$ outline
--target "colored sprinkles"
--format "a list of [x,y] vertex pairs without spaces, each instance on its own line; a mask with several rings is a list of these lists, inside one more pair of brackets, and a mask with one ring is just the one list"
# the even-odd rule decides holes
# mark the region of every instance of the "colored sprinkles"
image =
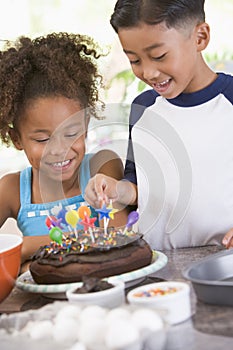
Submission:
[[142,236],[132,231],[128,231],[127,233],[123,233],[121,229],[117,230],[113,228],[108,228],[107,234],[100,228],[95,227],[93,231],[95,238],[94,243],[91,238],[89,233],[83,230],[79,230],[77,238],[73,233],[67,235],[63,234],[61,243],[51,241],[49,245],[46,245],[40,254],[40,257],[47,257],[53,255],[53,256],[57,255],[59,260],[62,261],[65,254],[75,252],[73,253],[84,254],[94,250],[107,250],[118,247],[121,247],[137,240]]
[[167,287],[165,288],[152,288],[148,290],[144,291],[136,292],[133,294],[133,297],[151,297],[164,296],[169,294],[173,294],[177,292],[179,289],[180,288],[172,287]]

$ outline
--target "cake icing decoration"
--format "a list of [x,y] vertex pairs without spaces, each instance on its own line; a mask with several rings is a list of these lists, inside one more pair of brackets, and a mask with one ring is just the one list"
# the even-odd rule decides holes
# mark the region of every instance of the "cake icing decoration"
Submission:
[[[59,260],[61,260],[63,255],[73,251],[76,254],[83,254],[88,253],[93,250],[108,250],[114,248],[118,248],[132,243],[142,237],[142,235],[134,232],[131,229],[132,225],[138,221],[139,215],[137,211],[133,211],[128,215],[128,219],[124,229],[117,229],[113,227],[108,227],[109,220],[114,218],[114,214],[119,210],[113,208],[112,201],[108,207],[104,202],[100,209],[96,209],[99,215],[99,220],[104,220],[104,228],[97,227],[95,224],[97,218],[92,216],[91,209],[86,205],[81,205],[77,210],[71,209],[67,210],[59,207],[54,208],[53,214],[57,213],[57,215],[51,215],[46,218],[46,224],[49,230],[49,237],[51,238],[51,242],[45,249],[45,255],[55,254],[60,256]],[[83,226],[83,230],[77,230],[77,224]],[[69,232],[67,233],[67,228]]]

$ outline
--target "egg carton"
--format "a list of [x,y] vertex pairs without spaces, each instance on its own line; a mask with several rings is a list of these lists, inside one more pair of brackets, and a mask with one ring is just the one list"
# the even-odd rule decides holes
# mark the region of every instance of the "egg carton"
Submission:
[[49,350],[53,349],[60,350],[161,350],[165,347],[167,329],[161,316],[157,311],[145,308],[132,306],[125,304],[119,307],[112,309],[107,309],[96,305],[82,306],[76,303],[72,303],[65,301],[56,301],[38,309],[10,314],[3,314],[0,318],[0,336],[1,350],[18,350],[19,346],[26,350]]

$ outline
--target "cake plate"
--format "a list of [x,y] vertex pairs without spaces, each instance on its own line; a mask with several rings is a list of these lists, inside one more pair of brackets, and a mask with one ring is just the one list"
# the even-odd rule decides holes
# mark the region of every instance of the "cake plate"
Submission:
[[[66,299],[66,292],[67,290],[76,286],[77,288],[81,286],[81,282],[72,283],[54,284],[37,284],[33,279],[29,270],[17,277],[16,283],[16,287],[24,291],[35,293],[40,293],[49,298],[60,299]],[[166,265],[168,260],[166,255],[162,252],[153,250],[153,256],[151,264],[136,270],[115,276],[110,276],[121,280],[125,282],[125,287],[127,288],[139,283],[140,279],[143,279],[147,276],[152,274],[161,269]]]

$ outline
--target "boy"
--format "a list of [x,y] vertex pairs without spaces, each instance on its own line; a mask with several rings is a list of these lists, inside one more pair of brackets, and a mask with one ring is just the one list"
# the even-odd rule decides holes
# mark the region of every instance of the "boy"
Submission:
[[[133,101],[130,118],[130,130],[128,154],[125,170],[125,181],[117,181],[99,174],[91,180],[86,192],[86,199],[93,203],[104,198],[118,200],[125,204],[138,204],[140,214],[139,229],[154,249],[164,249],[220,243],[224,234],[233,227],[233,188],[232,184],[233,172],[233,142],[232,138],[233,126],[233,78],[229,75],[213,72],[203,59],[202,52],[208,45],[210,38],[210,27],[205,21],[204,0],[137,0],[133,1],[117,0],[111,19],[111,24],[117,33],[123,49],[129,60],[134,74],[153,88],[143,93]],[[226,246],[230,246],[231,234],[227,233],[223,242]]]

